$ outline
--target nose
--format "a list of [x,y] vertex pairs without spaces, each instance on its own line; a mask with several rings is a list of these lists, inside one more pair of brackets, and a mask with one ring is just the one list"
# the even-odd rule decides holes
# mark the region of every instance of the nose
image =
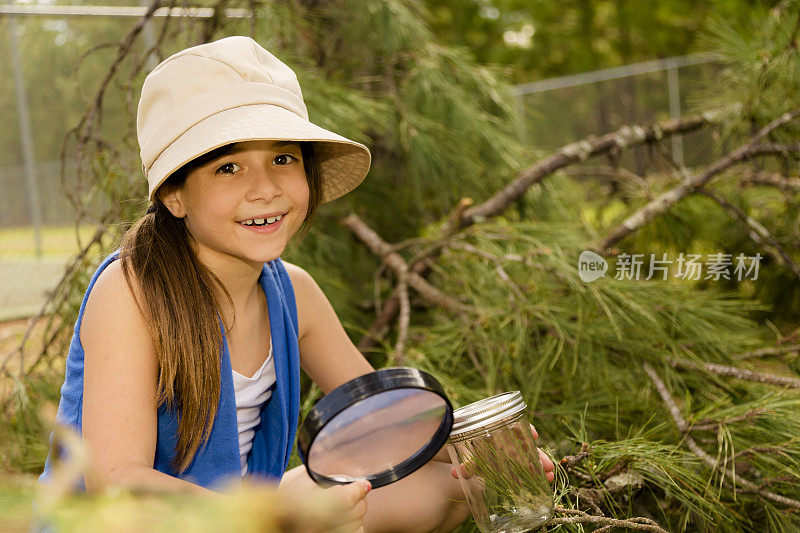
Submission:
[[265,200],[269,202],[275,198],[282,195],[282,189],[277,175],[268,168],[263,167],[259,167],[253,169],[248,179],[248,184],[245,198],[249,201]]

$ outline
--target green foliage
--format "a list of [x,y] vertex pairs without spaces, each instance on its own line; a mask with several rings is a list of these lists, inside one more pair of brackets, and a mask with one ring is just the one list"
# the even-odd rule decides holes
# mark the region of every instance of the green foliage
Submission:
[[675,0],[652,2],[625,2],[617,0],[555,1],[543,0],[457,0],[446,2],[426,0],[432,14],[431,25],[444,42],[469,49],[478,63],[512,65],[516,83],[600,69],[663,57],[682,55],[692,52],[705,23],[713,17],[731,21],[751,21],[762,15],[776,1],[707,0],[703,1]]
[[[518,138],[509,71],[476,63],[500,62],[537,75],[582,70],[687,51],[697,25],[713,11],[732,21],[762,12],[760,5],[730,0],[689,5],[682,0],[645,4],[595,0],[587,4],[504,1],[439,3],[343,0],[335,2],[269,2],[258,6],[252,26],[229,20],[210,32],[213,38],[248,32],[297,71],[313,122],[369,145],[374,167],[360,189],[322,210],[313,232],[286,256],[315,276],[353,337],[365,331],[395,284],[391,274],[337,222],[354,210],[388,242],[404,241],[401,251],[408,259],[438,245],[429,281],[471,308],[459,316],[412,300],[411,325],[404,354],[393,354],[391,331],[369,356],[374,364],[404,362],[437,375],[455,404],[464,404],[502,391],[521,390],[547,449],[558,459],[588,443],[589,455],[570,470],[559,470],[555,493],[561,506],[576,508],[588,502],[612,517],[647,513],[672,531],[790,531],[799,527],[797,512],[735,488],[728,470],[793,499],[799,497],[798,392],[670,366],[670,358],[731,364],[789,375],[798,373],[797,355],[770,359],[768,365],[735,361],[733,356],[782,337],[762,318],[780,315],[779,331],[796,325],[798,279],[774,262],[766,262],[758,282],[739,284],[615,280],[612,275],[588,284],[578,279],[576,264],[581,250],[655,196],[672,188],[682,176],[663,170],[615,189],[561,175],[550,176],[500,217],[481,222],[439,243],[443,220],[461,197],[487,198],[532,161],[539,147],[526,147]],[[96,114],[103,123],[87,124],[69,140],[68,153],[80,153],[74,198],[101,231],[87,242],[47,311],[63,320],[46,331],[55,340],[25,380],[13,381],[0,438],[3,463],[16,470],[38,471],[44,458],[46,431],[35,414],[44,401],[56,398],[62,356],[89,277],[104,254],[115,248],[121,231],[144,210],[144,185],[136,156],[132,101],[142,78],[142,43],[136,40]],[[740,103],[738,119],[721,132],[720,147],[737,144],[756,127],[797,105],[797,2],[783,4],[752,31],[738,29],[734,21],[713,23],[707,46],[723,56],[726,67],[707,103]],[[691,197],[622,243],[623,252],[759,252],[748,233],[706,197]],[[796,256],[798,206],[795,198],[756,188],[740,189],[735,172],[719,178],[714,190],[763,223]],[[725,468],[710,468],[687,449],[658,393],[641,366],[646,361],[662,376],[699,445]],[[87,56],[77,76],[90,102],[114,54],[110,48]],[[496,42],[498,34],[533,19],[535,53],[518,53]],[[170,26],[158,50],[163,57],[197,41],[201,27]],[[96,502],[66,501],[62,516],[65,527],[83,528],[76,518]],[[124,513],[167,509],[170,504],[124,500]],[[757,167],[797,175],[789,157]],[[67,41],[77,55],[102,38],[98,35]],[[305,379],[302,411],[309,409],[320,392]],[[797,129],[785,128],[773,141],[796,141]],[[495,42],[476,36],[486,29]]]
[[771,120],[779,113],[797,108],[800,103],[800,55],[798,51],[798,27],[800,16],[800,3],[791,0],[782,2],[766,17],[737,24],[731,20],[718,17],[712,19],[701,41],[702,45],[720,55],[719,59],[725,67],[705,98],[721,102],[735,102],[741,104],[741,116],[747,127],[759,127]]
[[46,378],[40,377],[21,379],[16,377],[4,379],[0,391],[5,404],[3,423],[0,427],[0,462],[8,471],[39,473],[49,452],[49,443],[45,437],[47,430],[39,410],[49,402],[54,405],[58,401],[61,383],[60,376],[51,375]]

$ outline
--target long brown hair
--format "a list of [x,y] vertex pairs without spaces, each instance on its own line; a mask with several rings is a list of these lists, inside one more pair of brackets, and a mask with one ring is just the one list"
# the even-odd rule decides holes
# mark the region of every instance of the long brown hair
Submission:
[[[200,262],[191,244],[191,237],[182,218],[175,218],[156,195],[151,209],[122,236],[120,257],[126,281],[136,297],[155,347],[158,363],[158,377],[155,405],[177,410],[179,414],[178,439],[171,467],[179,474],[187,469],[200,446],[208,441],[216,414],[220,395],[220,361],[222,346],[220,292],[232,304],[230,296],[215,275]],[[321,182],[312,142],[300,142],[304,166],[309,187],[309,203],[307,215],[295,238],[301,238],[306,234],[321,202]],[[230,144],[205,154],[186,164],[170,176],[162,186],[181,188],[191,170],[231,151],[234,145]],[[227,332],[233,324],[222,324]]]

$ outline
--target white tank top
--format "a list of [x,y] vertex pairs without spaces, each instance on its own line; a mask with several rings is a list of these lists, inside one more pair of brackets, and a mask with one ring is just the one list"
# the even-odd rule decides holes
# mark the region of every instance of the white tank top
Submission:
[[247,459],[252,446],[252,440],[254,436],[255,428],[260,422],[260,412],[263,405],[271,396],[271,387],[276,381],[276,377],[272,352],[272,346],[270,337],[269,353],[263,364],[252,377],[247,377],[233,370],[232,372],[237,412],[238,435],[241,467],[241,474],[243,478],[247,471]]

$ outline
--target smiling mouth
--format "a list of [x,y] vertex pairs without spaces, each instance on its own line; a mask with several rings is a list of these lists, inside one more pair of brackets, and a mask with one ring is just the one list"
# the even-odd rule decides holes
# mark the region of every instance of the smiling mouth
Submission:
[[281,220],[285,215],[278,215],[274,217],[249,219],[240,221],[236,223],[246,226],[267,226],[275,223]]

